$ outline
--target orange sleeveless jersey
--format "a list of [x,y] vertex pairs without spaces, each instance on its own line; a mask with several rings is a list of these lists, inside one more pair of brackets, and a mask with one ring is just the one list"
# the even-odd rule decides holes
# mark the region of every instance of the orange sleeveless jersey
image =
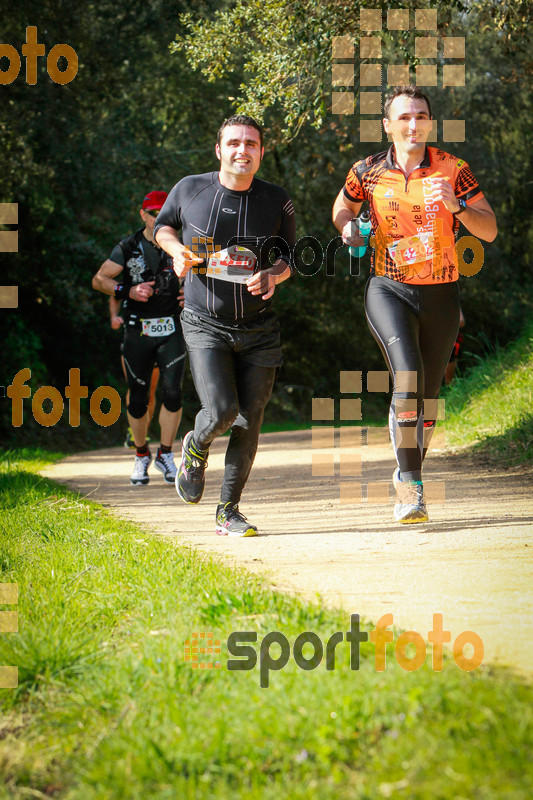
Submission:
[[450,182],[458,199],[463,199],[468,206],[484,197],[471,170],[465,161],[434,147],[427,147],[423,161],[406,179],[403,173],[395,164],[393,146],[388,150],[355,163],[348,173],[344,188],[345,197],[352,202],[369,201],[373,236],[370,241],[374,249],[371,260],[371,274],[384,275],[396,281],[418,284],[436,284],[452,282],[458,280],[458,266],[455,243],[459,222],[442,202],[434,202],[427,197],[431,194],[432,177],[444,177]]

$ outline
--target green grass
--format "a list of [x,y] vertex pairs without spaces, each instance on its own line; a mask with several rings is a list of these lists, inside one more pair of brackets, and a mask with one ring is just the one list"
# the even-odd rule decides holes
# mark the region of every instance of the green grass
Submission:
[[533,322],[529,322],[520,338],[506,348],[496,348],[463,376],[457,378],[446,392],[446,427],[451,446],[467,447],[505,465],[516,464],[533,461]]
[[[349,616],[270,591],[260,579],[142,531],[35,474],[45,455],[26,452],[20,460],[12,452],[1,473],[0,581],[19,585],[19,633],[0,634],[0,664],[19,666],[19,688],[0,691],[0,798],[50,797],[81,800],[174,800],[178,798],[368,800],[395,798],[410,800],[530,800],[533,775],[530,756],[533,709],[532,688],[508,672],[482,668],[466,674],[449,658],[439,674],[428,663],[412,674],[397,667],[390,644],[385,672],[375,671],[373,646],[362,645],[360,670],[350,670],[347,643],[338,645],[336,670],[301,671],[292,660],[283,671],[271,672],[269,689],[259,687],[259,669],[228,672],[226,641],[231,631],[257,631],[259,644],[268,631],[281,631],[291,643],[303,631],[314,631],[325,641],[335,632],[349,629]],[[221,670],[194,670],[184,659],[184,642],[195,631],[211,631],[222,641]]]

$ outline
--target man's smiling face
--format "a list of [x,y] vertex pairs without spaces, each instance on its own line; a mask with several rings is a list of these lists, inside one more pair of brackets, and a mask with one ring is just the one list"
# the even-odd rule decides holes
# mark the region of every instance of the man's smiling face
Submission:
[[428,135],[432,127],[428,106],[424,100],[403,95],[398,95],[391,104],[389,111],[389,117],[383,121],[385,131],[391,135],[396,148],[400,148],[404,153],[411,153],[425,146]]
[[221,163],[220,171],[236,178],[253,177],[258,170],[264,150],[261,146],[259,131],[252,127],[241,125],[229,125],[223,129],[220,145],[216,144],[216,154]]

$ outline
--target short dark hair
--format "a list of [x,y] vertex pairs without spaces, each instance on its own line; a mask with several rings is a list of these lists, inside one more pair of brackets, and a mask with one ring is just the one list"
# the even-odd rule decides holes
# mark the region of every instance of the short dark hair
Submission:
[[384,116],[389,119],[390,108],[393,101],[396,97],[404,95],[416,99],[425,101],[427,105],[429,113],[429,117],[432,118],[430,101],[427,95],[422,92],[418,87],[412,84],[406,85],[399,85],[393,88],[386,98],[384,106]]
[[260,138],[260,144],[263,148],[263,130],[257,121],[252,117],[245,115],[233,115],[224,121],[219,129],[217,136],[217,142],[220,147],[223,131],[227,126],[239,125],[251,127],[258,131]]

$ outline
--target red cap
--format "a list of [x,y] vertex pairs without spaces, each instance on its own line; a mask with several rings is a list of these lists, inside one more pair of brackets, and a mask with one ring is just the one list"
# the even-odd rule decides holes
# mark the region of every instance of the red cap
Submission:
[[150,210],[161,209],[168,195],[165,191],[150,191],[145,197],[143,201],[142,208],[144,210]]

